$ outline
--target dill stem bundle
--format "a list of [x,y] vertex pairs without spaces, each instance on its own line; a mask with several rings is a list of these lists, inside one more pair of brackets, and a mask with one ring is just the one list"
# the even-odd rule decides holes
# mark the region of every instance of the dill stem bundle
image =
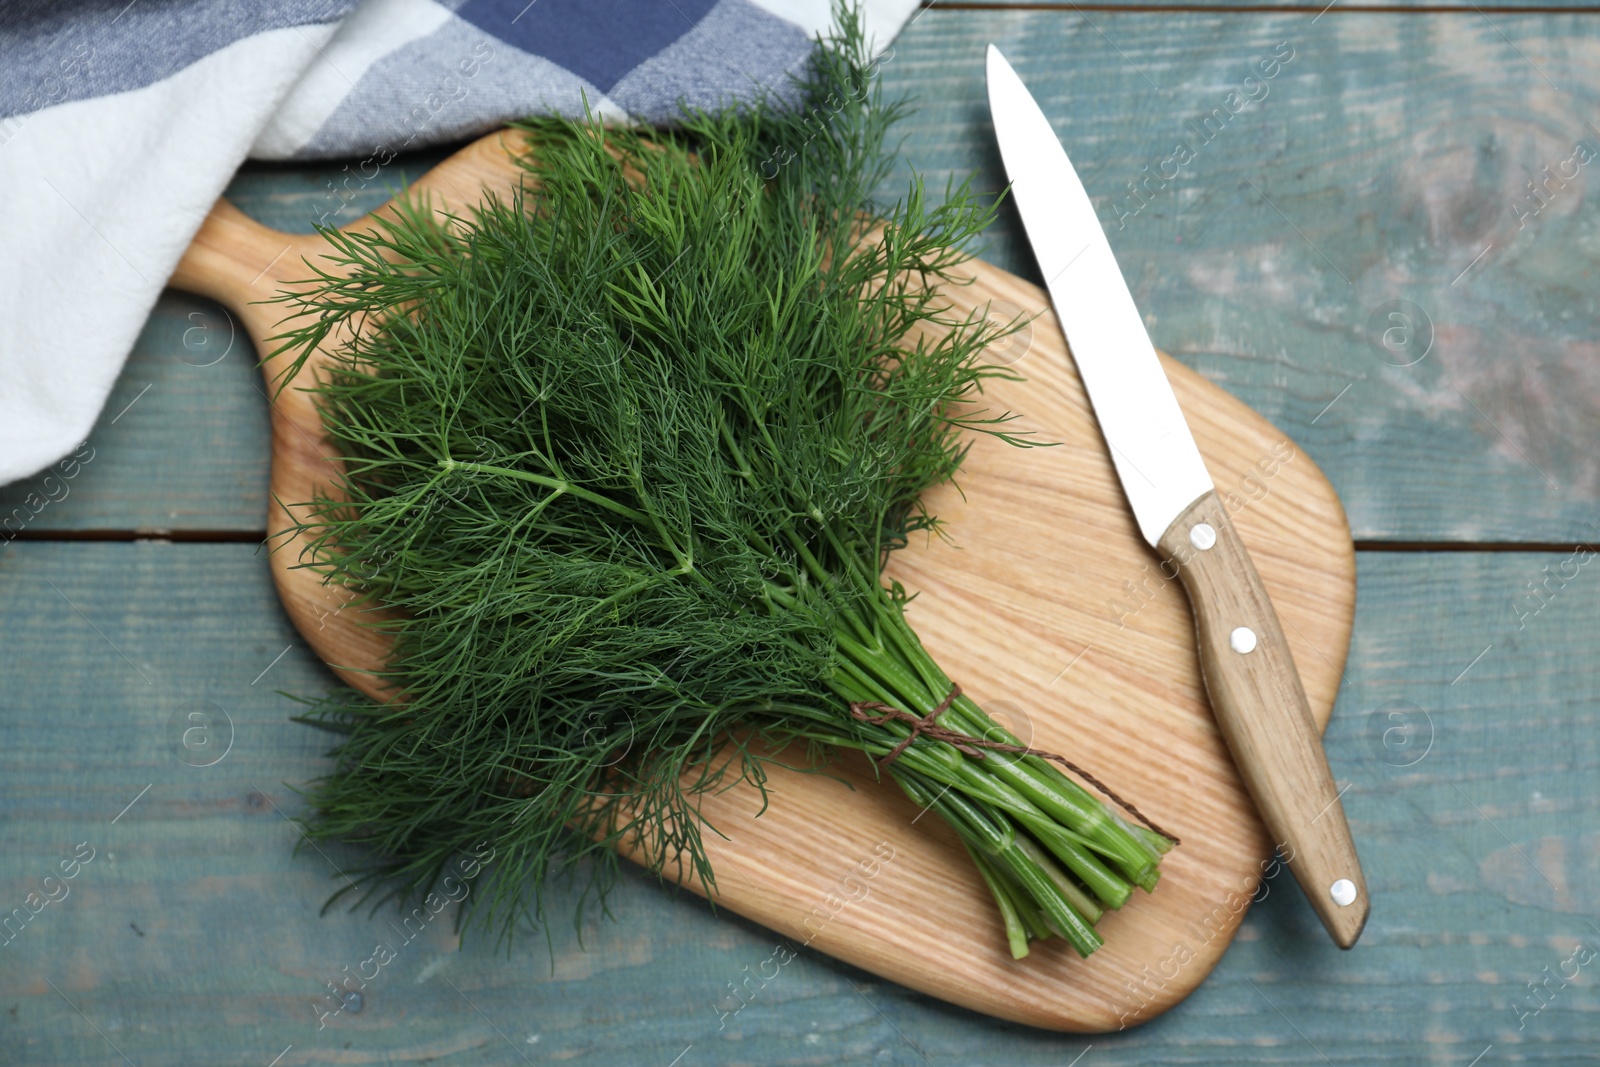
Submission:
[[846,12],[839,35],[821,44],[796,100],[772,96],[721,114],[690,113],[675,131],[620,129],[559,119],[532,120],[524,189],[451,220],[412,202],[365,231],[325,230],[330,265],[282,297],[294,317],[278,351],[295,354],[289,375],[335,336],[334,370],[312,384],[345,471],[330,498],[298,505],[311,546],[303,562],[380,606],[395,649],[383,676],[395,698],[378,704],[345,690],[317,702],[301,719],[340,734],[332,772],[308,786],[307,838],[368,845],[374,859],[355,879],[378,902],[428,889],[461,847],[491,839],[498,856],[473,899],[485,922],[543,921],[547,881],[558,872],[586,874],[603,897],[625,843],[659,874],[671,863],[715,890],[696,799],[742,778],[765,791],[766,765],[798,758],[820,769],[833,750],[858,750],[960,837],[995,898],[1013,955],[1026,955],[1030,939],[1060,935],[1085,956],[1101,943],[1094,922],[1155,882],[1166,838],[1125,822],[1047,758],[997,726],[931,659],[905,618],[906,592],[881,577],[889,551],[940,528],[919,497],[957,472],[973,431],[1029,443],[979,406],[983,379],[1003,374],[980,355],[1007,328],[953,315],[938,294],[994,210],[963,184],[930,205],[918,180],[889,208],[868,198],[894,167],[885,135],[904,107],[882,100],[857,23]]

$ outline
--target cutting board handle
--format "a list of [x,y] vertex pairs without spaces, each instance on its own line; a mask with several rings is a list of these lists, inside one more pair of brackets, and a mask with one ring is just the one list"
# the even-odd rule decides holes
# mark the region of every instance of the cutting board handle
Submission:
[[[256,223],[224,198],[219,198],[169,280],[169,286],[213,298],[239,316],[257,342],[278,332],[278,324],[290,309],[286,305],[256,303],[276,296],[289,282],[311,276],[305,262],[326,254],[329,246],[319,234],[289,234]],[[486,189],[502,195],[522,172],[514,159],[528,150],[527,134],[517,130],[500,130],[472,142],[406,188],[405,197],[410,202],[422,197],[436,212],[462,214],[479,205]],[[371,228],[373,218],[391,209],[389,204],[349,224],[345,229]]]
[[277,332],[276,325],[286,312],[284,305],[256,303],[276,296],[285,277],[305,277],[308,272],[302,260],[326,249],[326,244],[319,235],[293,235],[276,231],[257,223],[224,198],[218,199],[168,281],[168,285],[217,300],[241,319],[249,335],[260,340]]
[[[293,504],[333,493],[342,468],[332,444],[325,437],[314,394],[306,388],[328,361],[328,350],[345,338],[338,329],[308,361],[303,380],[281,389],[280,366],[290,355],[264,362],[262,391],[268,395],[273,439],[267,522],[270,568],[284,606],[306,639],[343,680],[379,702],[391,696],[371,669],[389,661],[390,637],[370,624],[381,620],[387,613],[370,607],[348,612],[354,594],[299,566],[308,560],[306,535],[294,533],[297,520],[310,517],[290,511]],[[264,303],[312,274],[308,262],[330,271],[338,267],[326,259],[330,246],[320,234],[288,234],[259,224],[224,198],[218,199],[171,276],[168,285],[216,300],[238,319],[264,360],[294,309],[283,303]],[[410,185],[403,194],[409,203],[425,200],[436,212],[463,215],[480,204],[485,192],[504,196],[523,176],[516,158],[528,150],[526,134],[503,129],[476,140]],[[370,229],[391,203],[342,227],[347,230]]]

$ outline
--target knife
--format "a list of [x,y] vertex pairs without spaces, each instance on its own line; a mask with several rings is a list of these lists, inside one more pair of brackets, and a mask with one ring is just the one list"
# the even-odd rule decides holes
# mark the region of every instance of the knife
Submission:
[[1248,790],[1281,854],[1334,941],[1343,949],[1356,943],[1369,912],[1367,888],[1335,783],[1299,677],[1272,603],[1227,515],[1167,380],[1090,199],[1043,111],[999,50],[991,43],[987,53],[987,87],[994,129],[1016,205],[1129,504],[1144,538],[1175,565],[1193,608],[1202,673],[1216,719]]

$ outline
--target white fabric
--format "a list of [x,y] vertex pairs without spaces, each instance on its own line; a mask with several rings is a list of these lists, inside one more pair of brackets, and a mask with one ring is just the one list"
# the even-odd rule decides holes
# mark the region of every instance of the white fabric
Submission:
[[311,65],[258,136],[250,155],[267,159],[289,158],[314,136],[369,67],[404,45],[428,36],[449,21],[452,12],[432,0],[369,0],[339,27],[317,61]]
[[331,27],[298,27],[251,35],[213,53],[169,77],[134,91],[62,104],[32,113],[0,150],[0,188],[15,198],[0,232],[0,484],[27,476],[50,464],[87,437],[160,290],[259,130],[333,31]]
[[[681,40],[638,62],[631,76],[609,80],[606,93],[556,63],[484,36],[483,27],[463,21],[453,0],[366,0],[340,23],[323,21],[253,32],[234,41],[199,17],[185,25],[155,15],[97,26],[63,21],[33,40],[26,24],[0,25],[0,46],[19,59],[6,71],[17,99],[0,99],[0,189],[8,204],[0,223],[0,485],[35,473],[87,438],[161,289],[221,191],[244,158],[308,157],[365,142],[395,78],[414,70],[429,111],[450,86],[490,113],[464,116],[445,112],[411,147],[465,133],[559,97],[586,101],[613,118],[640,117],[681,99],[671,94],[692,90],[721,98],[720,76],[744,87],[743,59],[765,63],[775,75],[790,68],[831,25],[831,0],[718,0]],[[145,85],[138,80],[141,61],[166,59],[176,27],[218,43],[216,50]],[[864,27],[881,50],[910,15],[918,0],[863,0]],[[110,89],[44,108],[30,101],[95,77]],[[227,0],[192,0],[226,26],[239,26]],[[308,18],[337,16],[345,7],[316,4]],[[36,58],[47,75],[17,74]],[[740,65],[729,64],[723,48],[743,49]],[[580,54],[567,63],[573,69],[608,69],[584,64]],[[530,34],[542,12],[534,11],[521,30]],[[100,52],[82,38],[99,31]],[[706,48],[724,61],[706,65]]]

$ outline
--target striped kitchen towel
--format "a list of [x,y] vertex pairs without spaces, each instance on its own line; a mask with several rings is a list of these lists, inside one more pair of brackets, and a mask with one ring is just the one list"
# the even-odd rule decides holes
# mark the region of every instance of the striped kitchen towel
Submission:
[[[0,4],[0,366],[0,484],[30,475],[65,454],[87,436],[160,290],[218,195],[243,159],[358,159],[379,167],[406,150],[462,139],[529,113],[581,114],[584,104],[617,121],[669,122],[684,104],[710,108],[747,98],[761,89],[783,92],[831,21],[832,0],[270,0],[14,0]],[[862,0],[861,11],[869,37],[882,47],[900,29],[918,0]]]

